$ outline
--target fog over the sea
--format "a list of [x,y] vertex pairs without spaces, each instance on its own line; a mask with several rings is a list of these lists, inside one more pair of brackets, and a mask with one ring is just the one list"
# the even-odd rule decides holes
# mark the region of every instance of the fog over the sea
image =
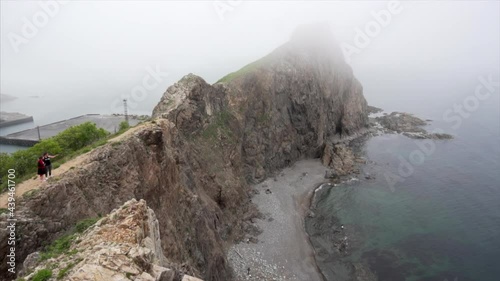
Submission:
[[[454,2],[405,2],[390,4],[386,2],[266,1],[80,1],[54,5],[54,1],[1,1],[1,92],[18,98],[24,102],[22,110],[18,102],[9,110],[8,103],[2,105],[2,111],[19,111],[34,115],[36,120],[43,123],[56,121],[61,117],[69,117],[89,113],[121,112],[118,103],[124,97],[131,99],[131,113],[149,114],[167,87],[189,73],[194,73],[213,83],[223,76],[265,55],[288,40],[294,29],[301,24],[315,22],[329,22],[338,41],[356,47],[359,52],[351,56],[351,65],[365,89],[365,95],[370,103],[391,108],[390,101],[394,99],[408,100],[408,108],[438,95],[449,98],[460,94],[448,87],[455,81],[473,91],[478,75],[498,74],[500,21],[499,3],[495,1],[479,2],[466,1]],[[364,30],[380,10],[388,11],[390,5],[398,5],[396,13],[391,14],[363,47],[355,46],[356,29]],[[144,80],[157,67],[161,73],[147,87],[145,94],[138,100],[129,97],[135,86],[143,86]],[[35,25],[36,31],[25,34],[27,22]],[[421,96],[415,94],[415,88],[422,86]]]

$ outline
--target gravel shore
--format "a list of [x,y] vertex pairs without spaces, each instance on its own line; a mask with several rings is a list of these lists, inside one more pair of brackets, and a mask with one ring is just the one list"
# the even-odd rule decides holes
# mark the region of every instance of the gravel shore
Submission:
[[314,253],[304,228],[304,218],[308,208],[310,198],[316,186],[325,181],[324,177],[326,168],[317,160],[302,160],[297,162],[291,167],[285,169],[277,175],[259,184],[254,186],[254,196],[252,200],[257,206],[263,215],[260,219],[255,219],[253,224],[263,232],[256,236],[249,236],[242,242],[233,246],[228,252],[228,259],[235,272],[236,280],[276,280],[319,281],[323,280],[314,259]]

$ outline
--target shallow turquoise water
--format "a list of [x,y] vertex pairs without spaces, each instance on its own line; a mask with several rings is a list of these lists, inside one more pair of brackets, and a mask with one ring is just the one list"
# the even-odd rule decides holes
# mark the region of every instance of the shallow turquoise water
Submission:
[[[434,152],[425,156],[423,163],[414,164],[412,173],[391,187],[386,175],[402,176],[399,170],[403,158],[407,160],[423,141],[410,139],[399,135],[386,135],[369,139],[361,149],[371,162],[363,167],[360,180],[319,192],[315,218],[308,218],[305,222],[318,255],[319,265],[325,272],[328,280],[351,280],[348,273],[354,262],[369,268],[381,280],[460,280],[489,280],[493,281],[500,280],[500,160],[500,147],[498,107],[492,106],[490,111],[477,113],[475,117],[468,120],[457,130],[448,129],[456,138],[449,141],[434,141]],[[332,229],[338,229],[339,225],[344,225],[349,244],[345,253],[340,256],[333,246]],[[363,178],[364,173],[375,175],[375,179],[368,180]]]

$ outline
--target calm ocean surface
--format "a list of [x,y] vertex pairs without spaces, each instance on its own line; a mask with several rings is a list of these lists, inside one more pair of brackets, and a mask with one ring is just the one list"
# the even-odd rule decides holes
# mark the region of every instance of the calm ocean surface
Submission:
[[[364,166],[359,181],[355,181],[318,192],[315,218],[306,218],[306,227],[316,250],[318,263],[328,280],[353,280],[352,273],[353,266],[370,269],[381,280],[420,280],[495,281],[500,279],[500,127],[498,87],[489,99],[481,103],[478,109],[462,120],[462,124],[457,129],[450,127],[453,123],[441,121],[445,109],[464,100],[472,91],[464,86],[462,94],[453,99],[442,98],[430,103],[399,104],[403,109],[414,108],[420,117],[436,120],[427,129],[440,128],[456,137],[451,141],[434,141],[435,149],[420,165],[413,165],[413,172],[391,188],[385,175],[400,175],[399,168],[404,159],[408,160],[413,151],[418,150],[423,141],[410,139],[399,135],[387,135],[370,138],[361,148],[362,152],[370,162]],[[347,237],[348,245],[344,253],[339,255],[333,243],[335,236]],[[368,180],[363,177],[367,172],[376,178]],[[346,230],[340,230],[339,225],[344,225]],[[397,101],[389,106],[398,107]]]

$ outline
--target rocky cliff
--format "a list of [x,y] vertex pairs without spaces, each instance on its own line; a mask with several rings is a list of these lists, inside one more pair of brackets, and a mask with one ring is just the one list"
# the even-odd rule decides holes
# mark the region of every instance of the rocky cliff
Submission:
[[[22,261],[27,255],[36,250],[42,249],[56,238],[67,233],[82,219],[107,214],[132,198],[144,199],[155,212],[158,218],[163,250],[169,263],[178,264],[176,268],[187,274],[195,276],[208,276],[207,280],[230,280],[230,272],[225,263],[224,243],[238,237],[249,207],[246,192],[246,183],[240,179],[238,160],[231,164],[229,157],[232,153],[229,147],[224,151],[218,151],[208,154],[195,144],[195,140],[189,141],[180,136],[179,132],[169,120],[163,119],[138,126],[119,138],[89,153],[81,164],[65,173],[60,180],[54,180],[39,190],[35,190],[18,203],[17,218],[17,228],[18,244],[16,251],[18,261]],[[7,244],[2,244],[1,253],[7,252]],[[1,237],[7,241],[7,232],[0,232]]]
[[[153,112],[153,120],[134,128],[125,135],[91,152],[83,163],[68,172],[58,181],[50,184],[21,201],[18,210],[18,264],[32,252],[42,249],[53,240],[68,231],[81,219],[107,214],[132,198],[144,199],[157,216],[163,254],[173,270],[209,280],[232,280],[231,271],[226,262],[226,245],[239,238],[249,225],[247,221],[256,213],[247,194],[249,183],[260,181],[282,168],[301,158],[320,157],[328,150],[328,157],[322,157],[325,164],[337,167],[343,163],[341,149],[332,150],[339,141],[350,138],[363,131],[367,125],[366,102],[362,94],[362,88],[345,62],[339,49],[327,31],[322,30],[313,34],[308,27],[297,31],[290,41],[262,59],[228,75],[212,86],[201,78],[191,74],[169,87]],[[2,230],[0,238],[6,241],[8,233]],[[0,252],[7,253],[6,245],[1,245]],[[1,270],[4,275],[6,261],[4,257]]]
[[298,29],[290,41],[263,58],[246,66],[240,70],[226,76],[214,85],[209,85],[201,78],[191,74],[169,88],[153,112],[153,116],[171,119],[186,136],[201,134],[211,134],[214,125],[223,139],[238,144],[240,149],[247,180],[262,180],[274,171],[283,167],[302,157],[321,157],[326,145],[357,134],[365,129],[368,123],[367,112],[367,105],[362,93],[362,86],[353,75],[352,70],[345,62],[341,52],[328,30],[316,26]]
[[23,271],[27,273],[23,278],[30,280],[40,276],[42,271],[49,272],[53,278],[77,281],[93,280],[98,281],[121,280],[148,281],[172,281],[176,280],[189,281],[202,280],[186,275],[180,275],[178,271],[172,270],[163,253],[160,237],[159,223],[153,210],[148,208],[145,201],[132,199],[97,222],[82,234],[72,236],[68,240],[68,251],[49,258],[41,258],[40,252],[35,252],[29,255],[25,261]]

